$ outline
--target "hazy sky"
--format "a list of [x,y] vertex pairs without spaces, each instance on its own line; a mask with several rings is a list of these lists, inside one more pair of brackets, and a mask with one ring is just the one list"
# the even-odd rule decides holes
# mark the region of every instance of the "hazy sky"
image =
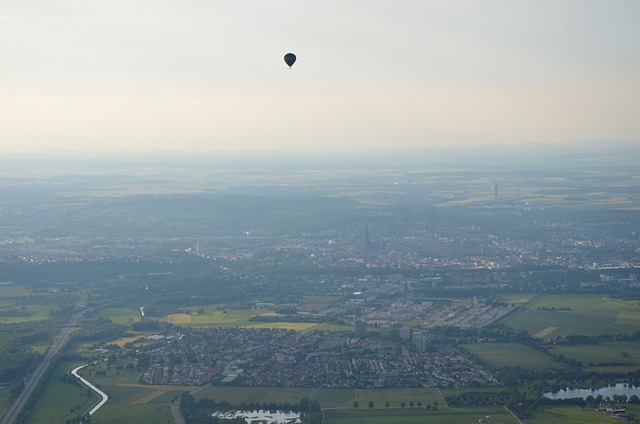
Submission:
[[[640,0],[486,0],[359,0],[0,0],[0,151],[66,150],[322,150],[469,145],[493,143],[560,142],[600,139],[640,140]],[[290,71],[281,58],[291,50],[299,59]]]

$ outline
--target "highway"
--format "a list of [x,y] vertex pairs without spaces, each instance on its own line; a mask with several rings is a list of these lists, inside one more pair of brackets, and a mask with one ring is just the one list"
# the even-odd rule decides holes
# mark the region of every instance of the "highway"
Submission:
[[58,353],[68,340],[76,324],[83,315],[91,311],[96,308],[94,308],[81,311],[73,315],[62,329],[61,333],[53,337],[53,342],[43,357],[42,361],[31,375],[27,376],[25,380],[25,386],[22,392],[7,410],[0,421],[0,424],[13,424],[16,420],[18,415],[22,410],[48,368],[54,356]]

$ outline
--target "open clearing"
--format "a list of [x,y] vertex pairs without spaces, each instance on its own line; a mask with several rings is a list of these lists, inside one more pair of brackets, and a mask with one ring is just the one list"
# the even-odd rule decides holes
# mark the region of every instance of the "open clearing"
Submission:
[[510,413],[500,406],[464,408],[440,408],[434,411],[428,411],[424,408],[386,408],[378,406],[370,409],[366,403],[360,402],[360,408],[341,409],[325,411],[326,424],[386,424],[390,423],[397,424],[416,424],[421,423],[450,424],[465,424],[482,422],[489,416],[490,421],[484,422],[510,424],[518,422]]
[[562,366],[564,364],[553,361],[550,357],[530,347],[516,343],[479,343],[477,344],[471,344],[461,345],[462,348],[468,351],[485,363],[489,368],[512,367],[518,366],[525,368],[553,368]]
[[245,326],[243,327],[252,328],[259,328],[278,329],[282,329],[298,331],[303,331],[308,330],[314,327],[318,326],[318,323],[290,322],[270,322],[268,323],[258,323]]
[[[536,297],[522,310],[508,317],[503,323],[513,328],[525,330],[530,334],[547,338],[577,334],[590,335],[630,333],[636,331],[640,323],[640,303],[636,301],[626,301],[594,295],[542,295]],[[544,334],[552,328],[555,330]]]
[[111,343],[123,348],[125,344],[136,341],[137,340],[145,337],[145,334],[139,334],[139,335],[128,337],[121,338],[111,342]]
[[156,391],[148,395],[136,400],[131,403],[133,404],[144,404],[148,403],[154,399],[167,393],[167,391],[163,390],[159,390],[161,391]]
[[204,387],[195,394],[196,398],[209,398],[218,402],[223,400],[236,405],[243,403],[273,403],[296,403],[302,398],[307,397],[311,399],[317,399],[323,407],[335,407],[344,402],[348,401],[354,397],[354,390],[350,389],[295,388],[244,387],[229,387],[211,386],[209,387]]
[[551,333],[557,330],[559,328],[557,327],[548,327],[543,330],[542,330],[537,333],[533,334],[532,338],[533,337],[538,339],[542,339],[546,337]]
[[640,369],[640,343],[636,342],[609,342],[596,344],[564,346],[555,346],[551,352],[561,354],[570,359],[581,361],[586,371],[603,372],[630,372]]
[[106,307],[96,311],[96,316],[110,319],[112,322],[123,325],[127,325],[133,322],[140,321],[141,319],[141,314],[139,309],[120,308]]
[[[29,422],[36,423],[42,423],[59,422],[64,423],[67,419],[71,419],[77,415],[81,415],[86,412],[98,401],[98,397],[92,392],[83,387],[62,382],[53,378],[48,380],[41,394],[36,401]],[[61,361],[53,370],[54,375],[66,375],[70,370],[78,365],[74,362]]]
[[574,406],[561,406],[559,407],[541,407],[533,413],[533,416],[525,421],[528,424],[576,424],[574,423],[587,424],[616,423],[627,422],[619,417],[613,417],[603,413],[598,412],[592,409],[579,408]]

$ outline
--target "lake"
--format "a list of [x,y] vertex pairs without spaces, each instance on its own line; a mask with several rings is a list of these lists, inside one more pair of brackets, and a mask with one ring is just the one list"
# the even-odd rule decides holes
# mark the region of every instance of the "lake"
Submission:
[[299,413],[280,411],[257,410],[251,411],[231,411],[223,413],[221,412],[216,412],[211,415],[219,418],[230,419],[240,417],[250,422],[256,421],[267,424],[301,424],[302,422],[301,417]]
[[640,387],[636,387],[620,383],[615,385],[593,390],[589,389],[569,389],[561,390],[555,393],[549,392],[543,394],[544,397],[551,399],[563,399],[580,398],[585,399],[589,396],[596,396],[601,395],[605,398],[608,397],[612,398],[615,395],[625,395],[628,397],[635,395],[640,396]]

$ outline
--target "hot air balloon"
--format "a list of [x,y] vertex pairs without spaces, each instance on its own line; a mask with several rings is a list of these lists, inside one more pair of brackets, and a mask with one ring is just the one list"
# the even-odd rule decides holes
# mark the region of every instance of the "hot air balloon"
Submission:
[[285,53],[284,59],[285,63],[291,68],[294,63],[295,63],[296,59],[296,55],[292,53],[287,53],[286,55]]

